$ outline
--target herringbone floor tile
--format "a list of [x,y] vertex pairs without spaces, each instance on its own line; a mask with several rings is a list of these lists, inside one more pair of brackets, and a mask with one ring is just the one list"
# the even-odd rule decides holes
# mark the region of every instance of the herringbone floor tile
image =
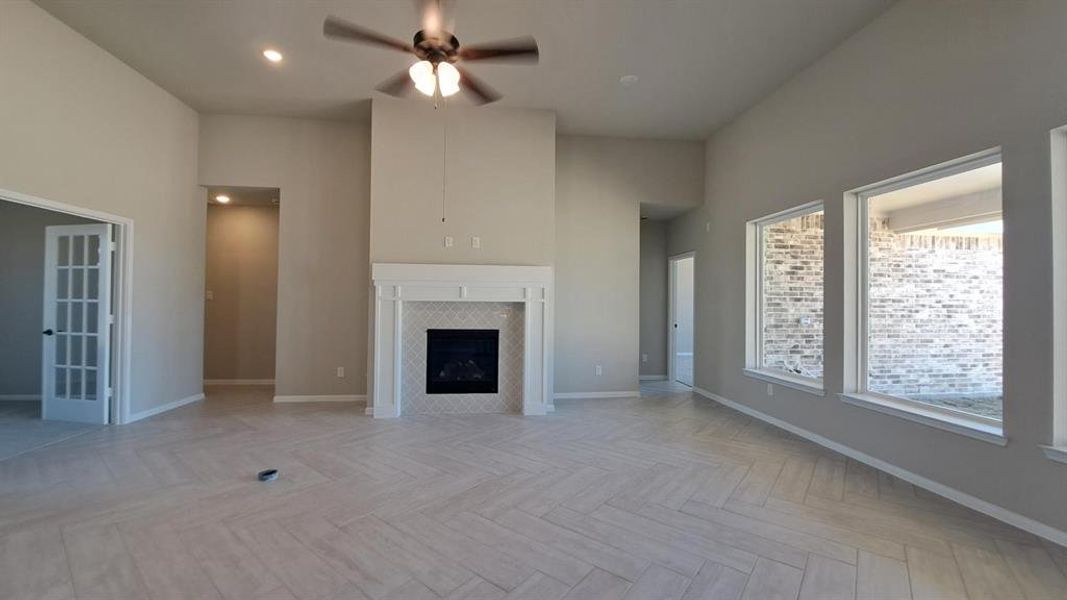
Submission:
[[[473,415],[415,416],[376,422],[349,405],[271,405],[269,389],[213,389],[205,402],[128,426],[101,429],[0,462],[0,599],[169,599],[504,599],[836,599],[948,598],[1046,600],[1067,599],[1067,551],[750,418],[662,383],[645,386],[643,398],[560,402],[551,416]],[[277,482],[259,483],[254,473],[269,466],[281,470]]]

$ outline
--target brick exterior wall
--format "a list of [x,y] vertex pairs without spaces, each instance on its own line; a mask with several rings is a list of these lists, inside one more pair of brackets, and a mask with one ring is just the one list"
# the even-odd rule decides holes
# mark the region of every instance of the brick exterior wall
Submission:
[[[870,234],[869,301],[869,324],[870,344],[868,388],[893,395],[925,400],[980,399],[1000,399],[1002,387],[1002,337],[1003,243],[1000,235],[964,236],[896,234],[886,228],[883,220],[872,220]],[[980,408],[963,404],[960,408]]]
[[762,308],[763,366],[815,378],[821,378],[823,369],[823,214],[819,213],[799,217],[763,227],[763,304]]
[[[869,325],[870,329],[869,388],[887,394],[933,402],[999,418],[1002,389],[1002,283],[1003,247],[1000,235],[960,236],[895,233],[887,229],[884,219],[871,219]],[[764,228],[764,299],[763,314],[764,366],[815,377],[822,377],[823,233],[821,213],[793,219]]]

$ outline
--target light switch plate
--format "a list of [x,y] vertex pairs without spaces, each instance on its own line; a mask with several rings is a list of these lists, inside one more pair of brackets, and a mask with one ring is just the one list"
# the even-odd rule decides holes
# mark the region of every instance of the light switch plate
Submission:
[[477,236],[473,236],[471,239],[471,244],[472,248],[479,249],[481,246],[480,239],[481,238]]
[[453,247],[453,245],[454,241],[452,236],[445,236],[444,241],[444,247],[448,248]]

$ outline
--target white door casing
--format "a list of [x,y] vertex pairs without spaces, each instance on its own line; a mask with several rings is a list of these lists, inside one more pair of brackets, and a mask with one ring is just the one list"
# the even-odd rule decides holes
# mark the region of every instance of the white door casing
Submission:
[[42,415],[43,419],[105,424],[110,420],[110,361],[111,319],[112,226],[108,223],[46,227],[42,361]]

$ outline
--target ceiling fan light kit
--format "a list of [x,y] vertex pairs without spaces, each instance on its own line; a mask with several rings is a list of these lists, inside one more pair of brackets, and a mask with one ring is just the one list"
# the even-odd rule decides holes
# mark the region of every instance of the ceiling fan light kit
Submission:
[[[527,37],[463,47],[455,35],[442,29],[423,29],[416,32],[410,45],[398,40],[333,16],[327,16],[323,26],[323,35],[330,39],[375,45],[411,54],[419,60],[405,72],[398,73],[381,84],[375,89],[390,96],[405,97],[415,90],[429,97],[439,93],[443,97],[449,97],[463,90],[476,105],[487,104],[500,99],[501,95],[456,63],[478,61],[537,63],[540,53],[535,39]],[[436,23],[440,21],[436,12],[424,16],[423,22]]]

